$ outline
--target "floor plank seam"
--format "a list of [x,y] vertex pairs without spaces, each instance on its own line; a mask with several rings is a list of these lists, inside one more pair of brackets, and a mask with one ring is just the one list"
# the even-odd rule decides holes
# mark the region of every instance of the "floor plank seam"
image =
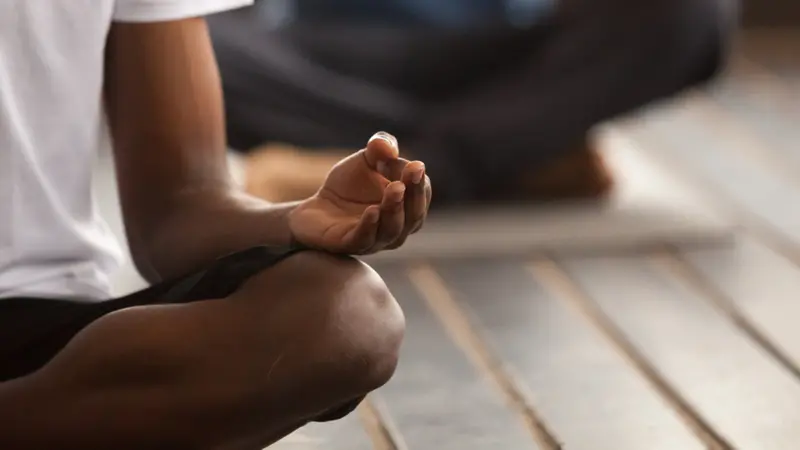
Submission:
[[557,298],[565,302],[605,338],[611,345],[645,380],[678,415],[684,423],[709,450],[733,450],[733,446],[704,419],[694,408],[641,353],[603,310],[568,274],[555,258],[535,260],[529,267],[532,276]]
[[390,414],[377,393],[373,393],[363,402],[358,411],[361,421],[366,431],[372,442],[374,450],[409,450],[401,434],[392,420]]
[[678,249],[672,249],[666,252],[652,256],[651,262],[656,268],[667,276],[674,278],[709,303],[729,320],[750,339],[754,342],[783,368],[792,374],[800,382],[800,366],[777,344],[773,343],[767,335],[759,329],[735,303],[690,263],[681,256]]
[[526,388],[519,378],[510,373],[501,360],[489,348],[477,327],[476,321],[472,320],[456,302],[446,284],[436,271],[428,264],[420,264],[409,269],[409,277],[421,296],[456,344],[468,357],[483,375],[494,384],[505,398],[507,404],[519,414],[536,443],[544,450],[561,450],[562,446],[555,434],[551,431],[535,408]]

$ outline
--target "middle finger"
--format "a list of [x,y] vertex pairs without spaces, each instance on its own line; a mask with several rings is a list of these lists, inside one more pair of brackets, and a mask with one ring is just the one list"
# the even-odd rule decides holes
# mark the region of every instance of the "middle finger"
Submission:
[[393,182],[386,188],[380,209],[381,211],[377,237],[374,250],[379,251],[390,246],[393,242],[397,241],[402,234],[405,225],[404,202],[406,191],[405,185],[401,182]]
[[408,164],[402,176],[402,179],[406,187],[406,191],[404,203],[405,226],[401,235],[398,240],[393,243],[390,248],[397,248],[403,245],[410,234],[414,233],[420,229],[427,213],[426,184],[425,165],[421,162],[415,161]]

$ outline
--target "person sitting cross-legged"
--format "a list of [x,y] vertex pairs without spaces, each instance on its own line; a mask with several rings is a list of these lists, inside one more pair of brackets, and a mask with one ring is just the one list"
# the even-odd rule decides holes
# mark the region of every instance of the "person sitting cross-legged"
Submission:
[[723,64],[737,16],[737,0],[285,0],[281,2],[261,0],[255,8],[214,17],[210,25],[223,76],[227,121],[232,146],[246,154],[247,189],[256,196],[276,200],[299,199],[316,191],[329,168],[370,129],[391,130],[404,144],[404,151],[425,161],[431,177],[437,181],[437,207],[479,203],[520,202],[527,205],[573,198],[603,199],[612,191],[614,180],[591,133],[592,128],[711,80]]
[[[354,257],[396,248],[423,226],[431,199],[431,185],[422,162],[402,159],[395,137],[381,132],[330,170],[319,191],[296,203],[272,204],[244,193],[232,180],[227,163],[223,105],[219,74],[204,14],[246,4],[247,0],[107,0],[52,2],[11,0],[0,4],[0,271],[0,448],[9,450],[192,449],[258,450],[310,422],[336,420],[350,413],[368,393],[386,383],[395,371],[405,323],[401,308],[377,273]],[[109,277],[122,255],[92,201],[92,159],[107,143],[106,122],[112,139],[128,244],[137,267],[153,287],[121,298],[111,298]]]

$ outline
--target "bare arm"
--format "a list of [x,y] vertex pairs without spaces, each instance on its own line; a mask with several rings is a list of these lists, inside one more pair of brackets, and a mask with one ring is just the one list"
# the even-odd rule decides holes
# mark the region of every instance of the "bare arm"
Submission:
[[294,205],[272,205],[245,195],[233,186],[227,167],[223,103],[218,69],[205,21],[200,18],[169,22],[144,24],[114,24],[109,35],[105,95],[113,135],[125,225],[133,257],[141,273],[152,282],[186,273],[222,255],[255,245],[266,244],[286,244],[291,240],[286,217]]

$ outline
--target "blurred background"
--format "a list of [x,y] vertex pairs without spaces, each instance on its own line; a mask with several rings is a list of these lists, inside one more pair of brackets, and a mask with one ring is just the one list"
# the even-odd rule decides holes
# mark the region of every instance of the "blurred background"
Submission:
[[[725,449],[800,449],[800,156],[800,3],[795,0],[511,0],[259,0],[254,7],[212,17],[210,24],[223,77],[232,167],[247,191],[274,202],[301,199],[316,191],[329,168],[380,129],[396,134],[405,156],[424,161],[434,184],[435,200],[429,227],[402,250],[372,261],[406,309],[409,331],[397,377],[343,422],[308,427],[275,447],[283,449],[367,450],[572,449],[588,450]],[[130,267],[118,277],[118,293],[134,290],[141,282]],[[120,228],[113,194],[103,200],[108,216]],[[112,186],[110,170],[102,170],[99,183]]]
[[437,208],[479,203],[548,201],[603,198],[615,183],[590,132],[598,125],[707,82],[722,68],[739,8],[734,0],[653,0],[645,3],[628,0],[442,0],[434,3],[418,0],[362,1],[272,0],[258,2],[254,8],[215,17],[211,24],[224,82],[231,147],[246,154],[247,186],[253,193],[275,200],[294,200],[314,193],[332,164],[355,148],[360,148],[375,129],[394,133],[402,143],[405,155],[425,161],[429,173],[437,179]]

